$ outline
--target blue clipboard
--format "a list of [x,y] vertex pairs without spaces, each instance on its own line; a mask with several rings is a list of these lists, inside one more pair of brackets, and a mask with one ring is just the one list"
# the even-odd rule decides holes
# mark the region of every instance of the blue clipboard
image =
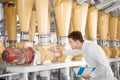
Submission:
[[76,76],[78,77],[82,77],[80,76],[85,75],[89,74],[89,75],[94,72],[96,68],[94,67],[80,67],[78,68],[73,68],[74,71]]

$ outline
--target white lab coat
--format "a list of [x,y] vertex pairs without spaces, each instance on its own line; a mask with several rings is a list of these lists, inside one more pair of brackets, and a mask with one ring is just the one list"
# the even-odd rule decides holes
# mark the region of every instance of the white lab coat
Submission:
[[[83,44],[82,49],[83,50],[81,50],[84,56],[84,58],[86,62],[89,67],[96,67],[96,71],[95,69],[94,73],[91,74],[91,78],[92,76],[91,80],[115,80],[113,74],[113,73],[110,67],[109,63],[105,54],[101,47],[96,43],[89,41],[85,41]],[[73,52],[69,55],[74,55],[74,50]]]

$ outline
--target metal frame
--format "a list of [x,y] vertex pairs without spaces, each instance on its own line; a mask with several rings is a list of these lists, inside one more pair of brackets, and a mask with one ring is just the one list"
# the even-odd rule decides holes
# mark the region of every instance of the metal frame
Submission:
[[[57,63],[46,64],[42,65],[34,65],[36,66],[30,65],[25,65],[21,66],[23,65],[19,66],[11,66],[7,67],[7,71],[18,73],[23,73],[23,79],[21,80],[28,80],[28,73],[31,72],[35,74],[33,74],[33,78],[35,78],[32,80],[36,80],[35,76],[36,78],[36,74],[35,73],[41,71],[46,71],[54,69],[68,68],[78,66],[83,66],[87,65],[83,62],[85,61],[73,61],[71,62]],[[115,63],[120,62],[120,58],[111,58],[109,59],[108,59],[110,63],[115,62]],[[74,80],[73,78],[72,80]]]

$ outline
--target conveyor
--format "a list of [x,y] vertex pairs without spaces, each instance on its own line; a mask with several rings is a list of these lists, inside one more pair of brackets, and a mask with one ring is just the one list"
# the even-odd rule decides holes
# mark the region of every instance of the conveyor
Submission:
[[[15,73],[22,73],[23,75],[23,80],[28,80],[28,73],[31,72],[35,75],[33,75],[34,79],[35,80],[36,80],[36,76],[35,78],[36,74],[36,72],[50,70],[63,68],[67,68],[70,67],[68,68],[73,67],[80,66],[84,66],[87,64],[83,61],[73,61],[69,62],[59,63],[55,63],[40,65],[34,65],[36,66],[30,65],[26,65],[12,66],[7,67],[7,71],[9,71]],[[110,63],[113,62],[120,62],[120,58],[112,58],[108,59]]]

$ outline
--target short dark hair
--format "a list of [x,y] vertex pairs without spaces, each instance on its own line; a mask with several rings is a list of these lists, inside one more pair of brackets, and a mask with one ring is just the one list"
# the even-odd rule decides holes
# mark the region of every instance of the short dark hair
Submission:
[[72,38],[74,41],[79,40],[80,42],[84,42],[82,35],[80,31],[75,31],[71,32],[68,36],[68,38]]

